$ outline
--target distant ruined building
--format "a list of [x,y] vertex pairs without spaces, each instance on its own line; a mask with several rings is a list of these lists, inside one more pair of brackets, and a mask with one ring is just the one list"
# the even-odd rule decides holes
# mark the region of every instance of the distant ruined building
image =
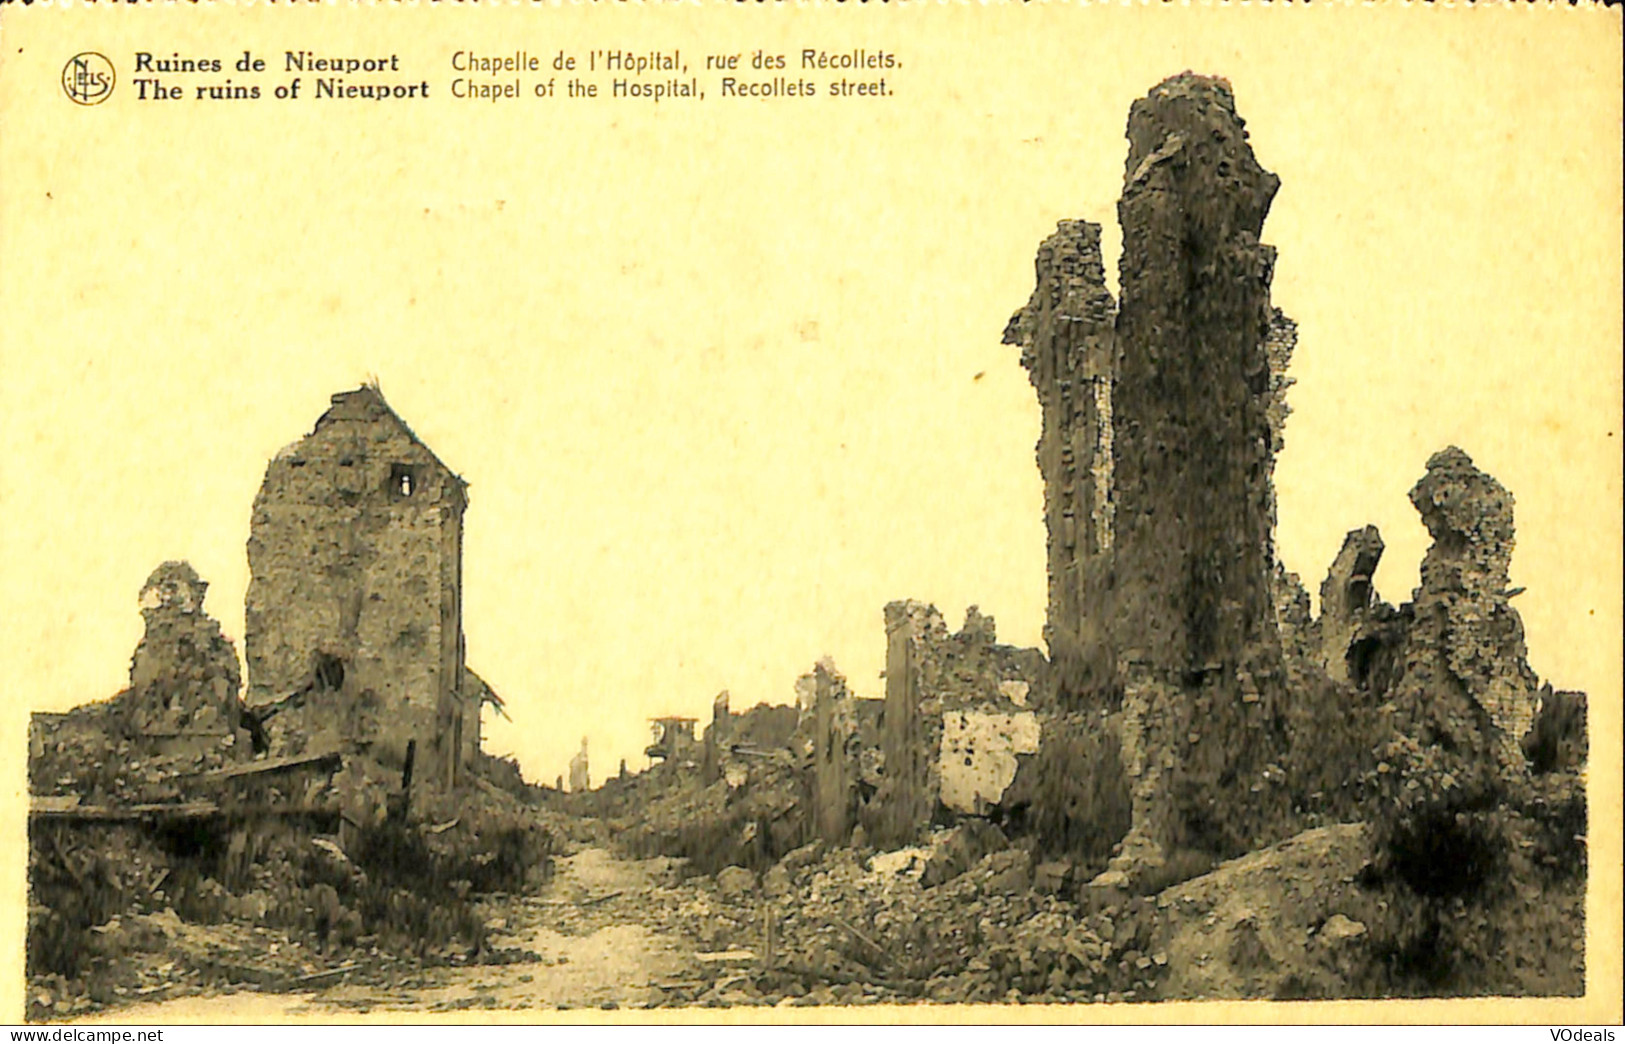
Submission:
[[247,593],[245,639],[249,710],[278,709],[272,724],[284,736],[279,746],[321,747],[362,741],[385,760],[403,762],[412,743],[419,777],[455,786],[479,746],[481,701],[488,698],[486,686],[466,670],[462,612],[462,546],[468,485],[440,460],[389,406],[376,386],[335,394],[311,434],[280,451],[270,463],[253,508],[248,554],[252,580]]

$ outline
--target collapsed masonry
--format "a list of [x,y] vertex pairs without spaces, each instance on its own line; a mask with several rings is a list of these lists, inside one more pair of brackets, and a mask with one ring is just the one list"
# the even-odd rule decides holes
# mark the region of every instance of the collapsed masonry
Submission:
[[203,610],[207,584],[186,561],[167,561],[155,568],[141,589],[138,602],[145,626],[131,660],[130,685],[108,701],[90,703],[63,713],[33,713],[30,725],[30,792],[37,797],[68,797],[91,804],[151,801],[169,795],[175,776],[217,769],[252,754],[251,733],[240,731],[239,670],[235,649],[216,621]]
[[219,623],[204,612],[203,603],[207,585],[187,562],[169,561],[156,568],[143,587],[138,600],[146,629],[132,657],[127,721],[130,734],[142,740],[142,746],[155,753],[215,746],[236,747],[240,675],[235,648],[222,632]]
[[[1556,715],[1563,700],[1542,686],[1527,662],[1521,618],[1512,604],[1508,572],[1514,542],[1513,495],[1455,446],[1436,453],[1409,494],[1433,540],[1421,566],[1421,582],[1409,603],[1396,610],[1379,603],[1363,610],[1337,630],[1327,630],[1332,654],[1343,644],[1352,681],[1378,692],[1393,709],[1396,732],[1417,744],[1402,769],[1419,770],[1424,759],[1444,758],[1452,778],[1469,791],[1488,792],[1502,782],[1527,778],[1532,760],[1525,748],[1545,705]],[[1368,527],[1357,540],[1366,547],[1382,547],[1374,527]],[[1339,566],[1358,538],[1352,533]],[[1356,571],[1350,586],[1356,589],[1363,578]],[[1375,554],[1365,557],[1375,569]]]
[[481,702],[487,689],[466,671],[462,615],[462,537],[467,485],[419,440],[373,385],[336,395],[309,435],[279,452],[269,465],[253,508],[248,554],[252,577],[247,596],[245,643],[251,709],[262,716],[275,707],[278,744],[324,748],[364,742],[378,760],[400,766],[414,748],[420,777],[447,786],[456,785],[479,747]]

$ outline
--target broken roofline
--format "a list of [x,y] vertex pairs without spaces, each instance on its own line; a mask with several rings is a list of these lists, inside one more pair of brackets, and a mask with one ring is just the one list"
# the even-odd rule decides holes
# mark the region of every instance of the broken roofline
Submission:
[[435,452],[387,402],[376,379],[364,383],[354,390],[335,393],[330,396],[330,408],[319,417],[309,435],[315,435],[327,424],[332,422],[334,410],[358,396],[365,396],[375,399],[377,403],[416,447],[422,450],[458,487],[465,497],[470,483],[443,461]]

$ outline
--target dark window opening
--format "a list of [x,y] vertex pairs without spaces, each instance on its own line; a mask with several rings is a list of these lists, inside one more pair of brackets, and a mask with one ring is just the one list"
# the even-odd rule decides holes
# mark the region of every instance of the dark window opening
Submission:
[[418,491],[418,477],[416,467],[406,464],[394,464],[391,468],[389,486],[392,493],[397,496],[408,499]]
[[318,690],[336,692],[342,689],[345,673],[343,661],[336,657],[326,654],[318,654],[315,667],[315,683]]

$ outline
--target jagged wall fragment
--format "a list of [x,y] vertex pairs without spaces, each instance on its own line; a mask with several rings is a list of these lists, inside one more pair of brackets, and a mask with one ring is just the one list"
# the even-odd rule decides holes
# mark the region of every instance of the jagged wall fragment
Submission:
[[845,844],[851,833],[856,810],[859,758],[858,745],[858,724],[852,698],[844,678],[831,664],[820,661],[812,671],[813,691],[812,735],[813,739],[813,825],[819,839],[831,845]]
[[132,658],[129,693],[122,701],[130,734],[149,748],[189,747],[236,742],[240,671],[234,645],[223,635],[219,623],[203,611],[203,603],[207,585],[187,562],[171,561],[156,567],[142,588],[138,601],[146,628]]
[[1036,260],[1036,285],[1028,303],[1009,320],[1003,343],[1021,346],[1021,358],[1041,404],[1041,431],[1035,454],[1044,483],[1048,554],[1048,614],[1045,636],[1065,701],[1112,687],[1115,665],[1110,643],[1108,587],[1112,526],[1112,400],[1114,299],[1106,288],[1098,223],[1068,219],[1040,244]]
[[1349,657],[1377,605],[1373,578],[1385,547],[1377,527],[1369,525],[1361,529],[1350,531],[1320,588],[1321,615],[1318,619],[1319,660],[1326,673],[1336,681],[1351,682]]
[[1498,481],[1478,469],[1464,451],[1452,446],[1433,455],[1410,495],[1433,540],[1421,567],[1421,585],[1414,594],[1403,669],[1393,697],[1401,718],[1400,729],[1426,746],[1442,745],[1456,756],[1489,758],[1504,773],[1516,776],[1528,771],[1521,746],[1541,704],[1538,680],[1527,663],[1522,620],[1510,603],[1509,565],[1514,544],[1513,497]]

